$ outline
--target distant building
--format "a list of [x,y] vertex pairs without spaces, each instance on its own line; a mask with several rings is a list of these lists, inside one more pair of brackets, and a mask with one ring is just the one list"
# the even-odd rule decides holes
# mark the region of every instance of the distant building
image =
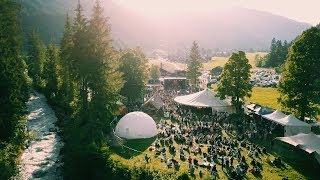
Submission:
[[172,63],[166,62],[162,63],[160,63],[160,73],[162,77],[186,77],[186,70],[183,68],[178,67],[177,65]]

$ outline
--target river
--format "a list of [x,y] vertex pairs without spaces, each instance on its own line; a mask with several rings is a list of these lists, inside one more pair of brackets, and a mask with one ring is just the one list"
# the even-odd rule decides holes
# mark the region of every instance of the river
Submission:
[[54,112],[48,104],[45,96],[37,92],[33,92],[27,104],[28,112],[27,121],[27,131],[31,134],[31,138],[26,145],[26,148],[23,153],[21,157],[21,161],[19,169],[20,171],[17,179],[27,180],[28,179],[40,179],[49,180],[62,179],[62,171],[61,171],[63,163],[62,164],[61,158],[60,151],[63,146],[62,139],[58,136],[59,129],[56,125],[57,120],[58,120]]

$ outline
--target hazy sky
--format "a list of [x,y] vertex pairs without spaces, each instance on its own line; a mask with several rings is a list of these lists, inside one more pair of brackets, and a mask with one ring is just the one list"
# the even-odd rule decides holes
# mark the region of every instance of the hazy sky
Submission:
[[174,12],[178,10],[187,11],[196,11],[208,9],[228,7],[235,6],[239,6],[268,12],[279,15],[284,16],[297,21],[309,23],[313,25],[320,23],[320,0],[112,0],[121,5],[123,5],[133,10],[145,14],[143,15],[156,14],[163,14],[170,13]]

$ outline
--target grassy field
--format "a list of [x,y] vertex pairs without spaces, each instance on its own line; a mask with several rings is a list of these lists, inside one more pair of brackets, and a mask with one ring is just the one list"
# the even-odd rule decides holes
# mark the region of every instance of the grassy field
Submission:
[[250,103],[255,103],[268,107],[281,110],[281,107],[277,100],[279,97],[280,96],[279,93],[276,88],[268,88],[258,87],[254,87],[252,90],[252,95],[251,97],[246,99],[247,102]]
[[[229,57],[213,57],[211,61],[207,63],[204,63],[204,70],[210,70],[215,67],[218,66],[219,66],[223,67],[227,61],[228,61]],[[253,67],[255,67],[255,64],[254,59],[257,54],[261,55],[259,56],[264,56],[268,53],[260,52],[256,52],[258,53],[246,53],[246,57],[248,58],[249,62],[252,66]]]
[[[179,160],[181,165],[178,171],[173,168],[167,168],[165,163],[161,161],[159,157],[154,154],[156,153],[147,149],[152,143],[152,139],[150,140],[134,141],[129,141],[126,145],[139,150],[143,152],[135,152],[117,148],[110,148],[114,152],[111,156],[111,159],[117,163],[119,163],[123,166],[130,168],[140,167],[146,169],[153,171],[159,171],[163,172],[167,174],[175,174],[178,176],[188,172],[188,162],[186,161],[183,162]],[[285,167],[281,168],[276,167],[271,164],[267,162],[267,158],[273,160],[278,154],[272,151],[267,154],[260,156],[259,162],[263,165],[263,169],[260,176],[255,176],[251,173],[248,172],[245,179],[265,179],[280,180],[287,176],[289,180],[290,179],[312,179],[318,175],[313,174],[316,172],[310,172],[310,167],[305,166],[295,162],[291,160],[285,159],[283,160],[286,162]],[[246,98],[247,102],[256,103],[276,109],[281,109],[280,105],[277,101],[279,94],[276,88],[269,88],[253,87],[252,98]],[[207,170],[203,168],[196,168],[195,173],[195,179],[200,179],[199,172],[201,169],[204,174],[203,179],[212,179],[212,178]],[[219,179],[228,179],[227,175],[226,170],[222,170],[221,166],[217,164],[218,175]],[[168,158],[172,158],[179,159],[179,152],[176,154],[170,154],[168,147],[166,147],[167,153]],[[146,153],[151,159],[151,163],[146,163],[144,158]],[[243,153],[247,159],[247,163],[251,161],[247,155],[247,149],[244,149]],[[187,158],[190,154],[191,158],[196,157],[200,159],[201,155],[194,155],[193,153],[187,154]],[[173,145],[177,148],[175,149],[180,149],[181,145],[173,141]],[[262,145],[268,146],[262,143]],[[257,143],[260,144],[261,142]]]
[[[247,103],[251,104],[252,103],[260,104],[261,105],[275,109],[277,109],[281,110],[281,105],[279,104],[277,99],[281,96],[280,95],[276,88],[255,87],[254,87],[253,86],[252,92],[252,96],[249,98],[247,98],[245,99]],[[216,85],[212,85],[212,88],[215,92],[217,88],[217,86]]]
[[[223,67],[227,61],[228,61],[229,57],[213,57],[212,60],[207,63],[204,63],[204,70],[208,71],[215,67],[219,66]],[[249,62],[252,66],[253,67],[255,67],[255,64],[254,59],[257,54],[261,55],[259,56],[264,56],[268,53],[261,52],[258,52],[254,53],[246,53],[246,57],[248,58]],[[176,66],[183,69],[186,69],[186,64],[180,63],[171,63],[171,65]],[[159,66],[160,66],[161,61],[157,60],[149,60],[149,64],[153,64]],[[170,63],[168,62],[161,62],[164,63]]]
[[[253,87],[252,91],[252,95],[250,98],[246,98],[246,101],[249,103],[255,103],[268,107],[284,111],[284,110],[278,102],[278,97],[279,99],[280,95],[276,88],[255,87],[254,87]],[[317,117],[319,121],[320,119],[320,115],[318,115]]]
[[[141,150],[142,152],[138,153],[130,151],[117,148],[110,148],[114,152],[111,156],[111,158],[114,162],[119,163],[123,166],[130,168],[134,168],[138,167],[146,169],[153,171],[160,171],[167,174],[175,174],[178,176],[188,172],[188,162],[184,161],[178,160],[181,165],[179,169],[168,168],[164,162],[161,162],[160,157],[163,155],[157,156],[154,151],[149,151],[147,144],[151,145],[152,142],[149,140],[144,141],[139,142],[135,141],[129,143],[132,148]],[[280,168],[273,165],[267,162],[267,159],[273,160],[276,156],[275,153],[269,153],[265,155],[260,155],[259,162],[262,163],[263,169],[261,173],[261,176],[255,175],[249,172],[247,174],[246,179],[265,179],[280,180],[284,177],[288,177],[290,179],[308,179],[310,174],[303,175],[308,171],[305,168],[297,166],[293,166],[289,163],[285,163],[285,167]],[[192,178],[200,179],[199,174],[200,169],[204,174],[203,179],[212,179],[209,172],[203,168],[199,167],[195,169],[195,176]],[[216,163],[218,172],[218,179],[228,179],[227,172],[225,169],[223,171],[221,166]],[[175,159],[179,159],[179,151],[177,151],[177,154],[170,154],[169,151],[168,146],[166,146],[167,153],[167,157],[170,158],[174,157]],[[197,157],[197,158],[201,164],[202,160],[200,155],[190,154],[186,152],[185,154],[188,158],[189,154],[192,158]],[[251,159],[246,155],[248,150],[244,148],[242,154],[246,157],[248,164],[250,164]],[[151,159],[150,163],[146,163],[144,157],[146,153]],[[174,142],[173,143],[177,150],[180,149],[181,145]],[[248,169],[251,169],[251,164]],[[236,160],[234,164],[237,164]],[[223,134],[226,136],[226,133]],[[205,150],[202,151],[206,152]]]

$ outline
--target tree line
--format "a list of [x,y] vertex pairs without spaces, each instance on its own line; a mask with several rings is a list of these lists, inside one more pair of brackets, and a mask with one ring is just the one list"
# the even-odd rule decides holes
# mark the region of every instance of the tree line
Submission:
[[[22,42],[20,26],[20,6],[13,0],[0,0],[0,126],[0,179],[8,179],[17,173],[18,158],[27,137],[26,128],[26,103],[30,94],[31,83],[36,90],[44,93],[57,114],[65,145],[63,149],[64,175],[65,179],[101,179],[125,177],[130,179],[133,174],[138,177],[146,176],[152,176],[152,173],[142,169],[136,170],[130,175],[129,171],[124,169],[109,161],[110,151],[108,147],[107,137],[111,130],[109,125],[118,112],[117,102],[122,100],[128,107],[142,101],[144,88],[148,75],[147,60],[141,48],[118,50],[112,46],[111,29],[108,18],[103,15],[103,9],[97,0],[89,19],[83,13],[82,6],[79,1],[73,17],[66,16],[64,31],[60,44],[50,44],[46,46],[36,32],[31,33],[28,43],[28,52],[26,56],[22,52]],[[307,30],[290,46],[279,87],[281,95],[280,102],[303,119],[307,116],[311,117],[319,113],[320,95],[320,53],[320,31],[316,27]],[[221,83],[218,87],[218,94],[222,99],[230,95],[238,113],[239,113],[245,97],[250,96],[252,87],[249,82],[250,76],[250,66],[244,52],[240,51],[237,53],[233,53],[223,70],[221,76]],[[201,62],[201,54],[197,43],[193,41],[188,60],[188,69],[187,76],[192,85],[196,86],[203,66]],[[287,43],[273,40],[274,52],[285,52],[285,47]],[[151,67],[152,78],[156,80],[160,73],[155,67]],[[281,56],[274,56],[280,58],[269,64],[278,65]]]
[[[320,112],[320,52],[320,30],[319,25],[317,27],[313,27],[305,31],[295,40],[289,44],[285,41],[282,44],[281,40],[272,39],[271,52],[262,60],[265,67],[280,67],[282,70],[281,77],[278,88],[280,95],[278,102],[282,105],[283,109],[293,113],[302,120],[306,120],[306,117],[315,118]],[[240,51],[237,53],[233,53],[223,68],[217,90],[218,92],[217,96],[224,100],[227,97],[231,97],[231,103],[234,105],[237,115],[243,111],[242,107],[245,101],[245,97],[251,97],[252,87],[250,83],[251,72],[250,74],[251,66],[244,52]],[[196,86],[203,67],[201,61],[201,57],[199,51],[198,44],[194,42],[191,49],[188,61],[187,75],[191,85]],[[218,67],[212,70],[217,71]],[[258,57],[260,60],[262,57]]]
[[274,37],[271,42],[270,50],[268,54],[267,55],[263,57],[259,55],[256,55],[255,60],[256,67],[261,67],[265,68],[276,67],[281,68],[281,67],[284,63],[287,57],[289,46],[290,48],[291,43],[288,43],[286,40],[282,42],[281,40],[276,40]]
[[118,50],[112,47],[111,30],[108,18],[103,15],[103,9],[98,0],[94,6],[91,17],[87,18],[83,13],[82,6],[79,2],[72,18],[67,15],[62,39],[60,44],[53,44],[45,45],[37,32],[31,33],[27,42],[27,55],[22,54],[22,38],[20,30],[20,6],[13,0],[0,0],[1,18],[1,35],[0,48],[1,60],[0,67],[1,79],[0,122],[0,179],[8,179],[17,173],[18,160],[27,134],[25,127],[26,102],[29,96],[31,84],[35,90],[43,92],[59,117],[59,125],[62,129],[65,146],[63,150],[64,154],[64,175],[67,179],[77,177],[84,179],[89,179],[93,177],[107,177],[111,172],[111,168],[106,173],[100,169],[107,169],[109,151],[106,145],[106,135],[111,132],[109,124],[113,119],[118,111],[117,101],[121,101],[127,104],[141,100],[145,82],[148,76],[147,60],[141,48]]
[[30,87],[30,80],[27,75],[27,67],[25,61],[25,57],[22,53],[22,39],[20,25],[20,19],[19,15],[21,8],[19,4],[12,0],[0,0],[0,179],[8,179],[18,172],[19,157],[25,140],[26,140],[25,126],[26,120],[25,116],[26,112],[26,101],[28,100]]
[[119,109],[117,102],[122,100],[128,107],[136,102],[141,100],[143,96],[144,85],[148,76],[148,69],[146,57],[143,53],[141,48],[118,50],[112,46],[111,30],[108,18],[103,15],[103,8],[97,0],[92,11],[91,17],[87,18],[83,13],[83,8],[79,1],[73,18],[67,15],[62,39],[60,45],[51,44],[45,47],[39,36],[34,33],[30,37],[28,63],[34,87],[39,91],[43,92],[53,106],[60,120],[60,127],[62,127],[65,145],[63,150],[64,154],[64,177],[68,179],[76,177],[81,179],[100,178],[107,178],[111,171],[108,166],[108,157],[109,151],[107,147],[107,141],[106,137],[111,132],[110,123],[115,117]]

